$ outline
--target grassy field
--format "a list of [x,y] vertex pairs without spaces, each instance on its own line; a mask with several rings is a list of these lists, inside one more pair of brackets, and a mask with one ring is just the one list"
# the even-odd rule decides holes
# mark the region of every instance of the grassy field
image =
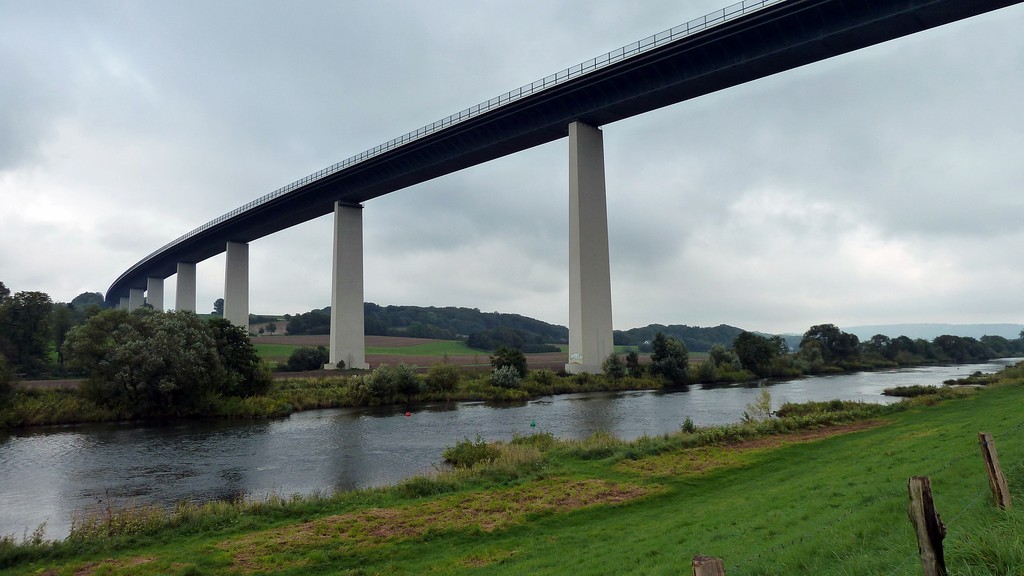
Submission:
[[[88,574],[460,574],[519,575],[690,574],[690,557],[704,553],[724,558],[729,575],[920,575],[916,542],[906,515],[908,476],[930,476],[938,510],[947,524],[946,555],[951,574],[1024,574],[1024,514],[994,510],[977,444],[978,431],[993,432],[1014,496],[1019,499],[1024,483],[1024,387],[1018,382],[927,407],[921,400],[905,410],[833,427],[772,424],[777,428],[801,428],[784,435],[760,436],[744,426],[621,442],[601,433],[583,442],[561,442],[542,435],[499,446],[500,458],[473,471],[411,480],[395,488],[289,501],[278,499],[201,515],[184,506],[175,527],[121,537],[65,543],[55,548],[25,549],[27,560],[3,573]],[[95,530],[102,533],[115,518],[98,518]]]
[[[397,361],[404,357],[416,357],[419,364],[430,365],[432,358],[439,362],[445,355],[458,359],[457,363],[466,364],[466,357],[479,357],[486,366],[488,353],[470,348],[462,341],[454,341],[402,338],[389,341],[385,338],[367,337],[366,354],[380,356],[395,356]],[[273,365],[285,363],[292,352],[298,347],[315,345],[307,340],[311,337],[295,337],[298,343],[294,344],[287,343],[289,337],[276,336],[273,343],[260,342],[269,338],[254,338],[253,342],[260,356]],[[690,352],[689,356],[692,363],[707,359],[707,352]],[[615,352],[623,355],[632,350],[637,350],[637,346],[615,346]],[[568,345],[557,345],[563,354],[568,352]],[[323,342],[319,344],[326,345],[326,337]],[[418,339],[423,343],[415,343]]]
[[405,356],[436,356],[439,360],[445,355],[458,356],[478,354],[485,355],[488,353],[470,348],[462,341],[429,341],[423,344],[408,346],[366,346],[366,354],[394,355]]

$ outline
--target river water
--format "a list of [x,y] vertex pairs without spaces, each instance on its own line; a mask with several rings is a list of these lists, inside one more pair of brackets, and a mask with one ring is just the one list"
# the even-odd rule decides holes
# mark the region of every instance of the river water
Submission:
[[[510,439],[513,435],[547,431],[560,438],[583,438],[601,429],[626,439],[677,431],[687,416],[698,426],[737,422],[759,392],[756,384],[721,387],[693,386],[682,392],[585,393],[546,397],[514,406],[495,406],[477,402],[425,405],[402,407],[329,409],[303,412],[273,421],[190,422],[171,425],[87,425],[47,428],[0,437],[0,534],[21,537],[46,521],[46,538],[65,538],[75,512],[143,502],[171,506],[184,500],[202,501],[345,490],[390,484],[440,466],[442,450],[465,438]],[[786,402],[840,399],[885,403],[898,400],[880,395],[884,388],[917,384],[938,385],[947,379],[965,376],[975,371],[995,372],[1012,361],[995,361],[990,363],[813,377],[769,384],[774,408]]]

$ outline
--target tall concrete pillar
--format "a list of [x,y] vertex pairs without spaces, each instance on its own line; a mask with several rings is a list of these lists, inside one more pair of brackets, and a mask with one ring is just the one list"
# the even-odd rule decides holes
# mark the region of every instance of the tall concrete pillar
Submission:
[[601,363],[613,352],[609,250],[603,148],[603,135],[598,128],[579,122],[569,124],[570,186],[569,225],[569,363],[565,366],[568,373],[601,373]]
[[196,296],[197,292],[196,277],[196,263],[179,262],[177,266],[175,304],[175,310],[196,312]]
[[330,354],[327,369],[335,368],[339,360],[344,361],[346,368],[365,369],[369,367],[365,360],[363,279],[362,206],[343,205],[336,201],[335,206],[330,341]]
[[141,288],[131,288],[129,293],[128,312],[132,311],[142,306],[145,302],[145,290]]
[[156,310],[159,311],[164,311],[164,279],[157,277],[149,277],[147,280],[147,285],[146,302]]
[[248,331],[249,301],[248,243],[228,242],[226,248],[226,263],[224,301],[224,318]]
[[119,298],[119,302],[118,309],[127,310],[129,309],[129,297],[128,297],[123,296]]

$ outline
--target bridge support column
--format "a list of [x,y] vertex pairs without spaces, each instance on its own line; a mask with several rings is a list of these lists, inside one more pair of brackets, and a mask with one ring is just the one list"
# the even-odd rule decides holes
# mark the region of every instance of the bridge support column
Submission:
[[196,263],[191,263],[179,262],[177,266],[175,304],[175,311],[196,311]]
[[248,332],[249,302],[249,273],[248,269],[249,255],[248,243],[228,242],[226,246],[226,263],[224,301],[224,317],[234,325],[242,327]]
[[157,277],[149,277],[147,280],[147,285],[146,302],[156,310],[159,311],[164,311],[164,279]]
[[335,369],[339,361],[344,361],[346,368],[366,369],[364,327],[362,205],[346,205],[336,202],[333,253],[332,288],[329,362],[324,369]]
[[601,364],[613,351],[609,249],[602,133],[598,128],[579,122],[569,124],[570,186],[569,225],[569,363],[565,366],[568,373],[602,373]]
[[129,293],[128,310],[130,312],[142,306],[145,302],[145,290],[141,288],[131,288]]
[[129,297],[125,297],[123,296],[119,298],[118,310],[119,309],[128,310],[129,308]]

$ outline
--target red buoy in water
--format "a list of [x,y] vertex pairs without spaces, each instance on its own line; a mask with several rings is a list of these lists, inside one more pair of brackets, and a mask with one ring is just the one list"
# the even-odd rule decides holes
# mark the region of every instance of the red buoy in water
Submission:
[[408,412],[408,410],[405,414],[406,417],[410,417],[411,416],[411,412]]

